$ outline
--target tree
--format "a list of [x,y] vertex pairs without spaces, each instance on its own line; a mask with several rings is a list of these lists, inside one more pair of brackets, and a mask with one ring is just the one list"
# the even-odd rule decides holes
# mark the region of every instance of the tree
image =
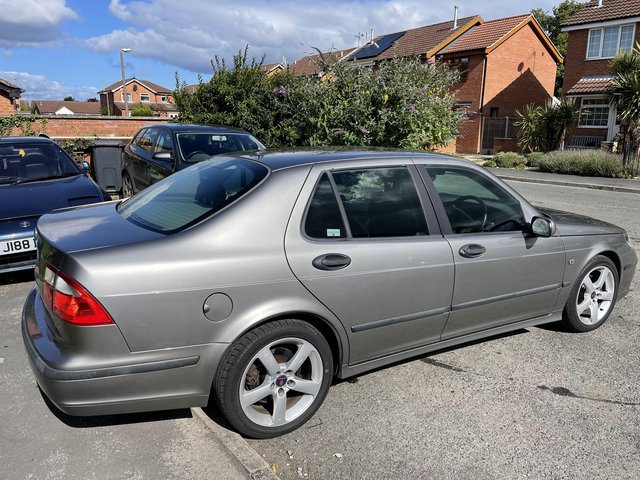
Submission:
[[525,150],[545,152],[562,148],[566,131],[571,128],[578,122],[579,112],[574,99],[565,97],[559,102],[548,101],[544,106],[532,104],[526,105],[522,111],[516,111],[517,120],[513,123],[517,128],[518,145]]
[[64,101],[75,101],[74,97],[72,96],[68,96],[64,98]]
[[607,90],[607,98],[610,103],[616,106],[618,115],[623,119],[627,121],[630,126],[630,130],[633,134],[640,124],[640,44],[636,43],[635,48],[630,52],[620,53],[610,61],[610,67],[613,74],[613,78]]
[[460,117],[452,108],[454,100],[450,91],[458,76],[445,64],[425,65],[417,59],[393,59],[380,65],[377,71],[367,68],[355,68],[347,62],[334,61],[321,57],[322,79],[317,76],[297,77],[287,71],[269,77],[261,67],[262,61],[248,58],[247,48],[234,56],[232,68],[217,58],[212,62],[213,76],[208,82],[200,81],[199,89],[190,94],[177,77],[177,88],[173,95],[180,113],[179,122],[192,123],[218,124],[246,129],[254,134],[268,146],[311,146],[336,145],[429,148],[447,144],[456,132]]
[[90,98],[86,99],[86,102],[98,102],[98,99],[94,97],[92,98]]
[[[568,37],[567,33],[561,32],[562,24],[585,5],[574,0],[562,0],[561,3],[554,7],[551,12],[546,12],[539,8],[532,9],[531,12],[554,44],[562,56],[566,58],[567,52],[567,41]],[[556,96],[560,96],[562,83],[564,76],[564,64],[559,64],[556,76],[555,93]]]
[[148,117],[153,116],[153,111],[150,106],[142,104],[138,104],[133,107],[131,111],[131,116],[140,117]]

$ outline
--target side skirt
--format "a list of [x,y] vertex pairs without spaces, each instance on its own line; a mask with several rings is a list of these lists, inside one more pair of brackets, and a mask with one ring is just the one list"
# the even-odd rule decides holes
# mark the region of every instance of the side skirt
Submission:
[[391,364],[439,350],[493,336],[521,329],[558,321],[562,320],[562,309],[547,315],[517,322],[453,338],[382,357],[353,365],[343,365],[336,376],[340,379],[345,379]]

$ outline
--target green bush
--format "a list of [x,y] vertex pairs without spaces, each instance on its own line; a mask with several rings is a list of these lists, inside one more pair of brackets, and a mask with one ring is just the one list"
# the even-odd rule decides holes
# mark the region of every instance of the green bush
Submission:
[[510,168],[523,169],[527,163],[527,159],[523,156],[515,152],[500,152],[495,155],[492,159],[498,167],[505,168]]
[[481,165],[484,167],[494,168],[498,166],[497,165],[496,162],[492,159],[486,161]]
[[526,155],[527,162],[527,166],[533,168],[538,168],[541,160],[543,158],[544,154],[543,152],[532,152]]
[[143,104],[138,104],[133,107],[131,111],[131,116],[133,117],[137,117],[139,116],[144,117],[148,117],[153,116],[153,111],[150,106]]
[[564,151],[556,151],[550,152],[544,155],[539,164],[540,171],[546,172],[587,176],[616,177],[620,177],[624,176],[623,168],[620,157],[614,154],[598,150],[566,150]]

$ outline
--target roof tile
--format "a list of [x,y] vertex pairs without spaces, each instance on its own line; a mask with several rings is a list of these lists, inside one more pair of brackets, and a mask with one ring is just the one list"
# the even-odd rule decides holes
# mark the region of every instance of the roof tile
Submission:
[[565,26],[569,26],[599,22],[626,18],[640,16],[640,0],[603,0],[602,6],[598,7],[599,0],[592,0],[587,3],[571,17],[561,25]]
[[516,27],[529,18],[529,14],[528,14],[488,21],[475,27],[466,33],[440,52],[441,53],[447,53],[460,52],[485,49],[490,47],[501,39]]
[[54,114],[59,110],[64,107],[76,114],[81,115],[101,115],[101,107],[99,102],[64,101],[36,100],[32,102],[40,114]]
[[587,76],[581,77],[577,83],[566,92],[567,95],[586,94],[591,94],[604,93],[612,80],[612,77],[607,75],[600,75],[596,76]]

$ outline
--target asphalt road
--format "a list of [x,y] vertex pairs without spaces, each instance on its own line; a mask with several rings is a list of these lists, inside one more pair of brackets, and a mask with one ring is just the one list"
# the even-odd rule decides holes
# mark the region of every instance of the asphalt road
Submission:
[[[610,320],[597,331],[586,334],[564,333],[549,326],[529,329],[434,354],[360,376],[354,381],[334,385],[319,412],[301,429],[277,439],[249,442],[278,472],[283,479],[309,478],[316,479],[521,479],[640,479],[640,295],[637,276],[631,294],[618,304]],[[640,253],[640,195],[516,182],[510,184],[535,204],[574,211],[619,224],[628,230],[633,247]]]
[[20,333],[20,319],[24,300],[33,285],[33,271],[24,274],[0,276],[0,480],[32,479],[89,480],[126,479],[130,480],[187,479],[226,479],[247,478],[247,474],[238,462],[223,448],[215,448],[220,442],[204,425],[200,419],[192,417],[190,409],[135,415],[83,418],[68,417],[46,404],[29,369]]

